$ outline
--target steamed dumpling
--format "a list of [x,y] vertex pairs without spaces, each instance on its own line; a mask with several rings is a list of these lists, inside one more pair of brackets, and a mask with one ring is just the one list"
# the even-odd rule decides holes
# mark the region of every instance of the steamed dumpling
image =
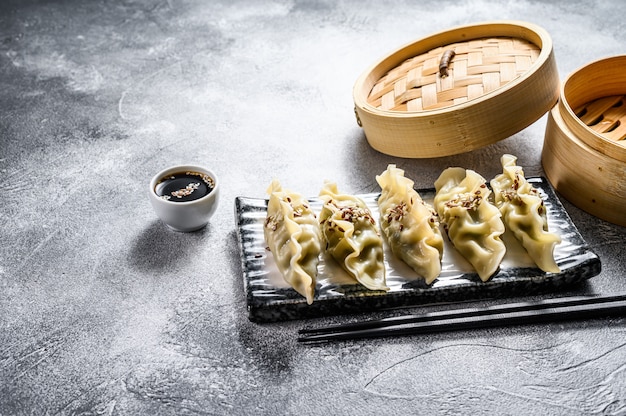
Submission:
[[556,263],[553,252],[556,245],[562,241],[557,234],[549,232],[546,211],[543,201],[537,190],[526,180],[522,167],[516,165],[517,157],[505,153],[501,158],[503,173],[497,176],[490,182],[494,193],[495,204],[502,214],[506,226],[522,245],[539,268],[544,271],[557,273],[561,270]]
[[475,268],[481,280],[486,281],[496,273],[505,254],[506,248],[500,237],[505,231],[500,212],[489,200],[490,191],[486,185],[486,180],[479,174],[472,170],[467,170],[454,166],[443,171],[435,183],[436,194],[434,201],[434,205],[448,235],[450,240],[459,253]]
[[269,198],[266,219],[264,223],[264,237],[278,267],[284,278],[295,290],[306,298],[308,305],[313,302],[316,284],[317,268],[321,251],[322,237],[318,221],[307,200],[298,194],[283,190],[279,182],[275,179],[268,188]]
[[320,194],[323,204],[319,219],[322,230],[322,234],[326,242],[326,250],[341,266],[354,279],[370,290],[389,290],[386,283],[383,248],[383,242],[371,213],[364,201],[355,196],[347,194],[340,194],[335,183],[326,182]]
[[437,216],[432,207],[424,202],[419,194],[415,190],[413,181],[404,176],[404,171],[390,164],[385,172],[375,177],[382,190],[378,203],[380,214],[380,226],[393,254],[412,268],[415,272],[424,277],[427,284],[431,283],[441,274],[441,260],[443,252],[443,238],[439,229],[439,222]]

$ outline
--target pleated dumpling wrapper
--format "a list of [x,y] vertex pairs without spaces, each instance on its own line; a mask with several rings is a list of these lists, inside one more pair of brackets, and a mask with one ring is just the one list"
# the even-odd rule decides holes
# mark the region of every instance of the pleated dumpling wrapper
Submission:
[[385,172],[375,177],[381,188],[381,194],[377,200],[380,213],[380,227],[394,255],[406,263],[418,274],[424,278],[427,284],[431,284],[441,273],[441,260],[443,253],[444,243],[439,227],[439,221],[433,207],[425,203],[414,187],[414,181],[404,176],[404,171],[390,164]]
[[516,165],[517,158],[511,154],[506,154],[501,157],[503,172],[490,181],[493,190],[495,203],[502,214],[507,229],[511,231],[540,269],[546,272],[558,273],[560,270],[554,258],[554,247],[561,242],[560,236],[555,233],[549,232],[547,216],[547,210],[539,193],[526,179],[522,167]]
[[371,212],[363,200],[353,195],[339,193],[336,184],[326,181],[320,193],[323,204],[319,219],[322,231],[326,244],[326,250],[339,265],[353,278],[368,289],[385,291],[389,290],[386,284],[386,272],[384,262],[383,242]]
[[269,198],[266,219],[264,223],[264,237],[276,263],[286,282],[290,284],[296,291],[305,297],[308,304],[312,303],[314,298],[317,274],[317,268],[321,251],[322,238],[319,223],[315,214],[310,207],[309,202],[299,194],[283,190],[279,182],[274,179],[268,189]]
[[475,171],[458,167],[453,167],[445,169],[435,182],[436,194],[434,200],[434,205],[446,232],[455,249],[473,266],[482,281],[487,281],[496,273],[506,252],[506,248],[500,237],[506,231],[500,212],[489,200],[490,192],[483,177]]

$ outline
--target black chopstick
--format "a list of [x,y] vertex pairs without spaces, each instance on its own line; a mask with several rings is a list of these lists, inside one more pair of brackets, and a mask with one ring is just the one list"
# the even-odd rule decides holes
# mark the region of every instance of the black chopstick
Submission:
[[369,337],[378,337],[427,333],[510,325],[551,322],[572,319],[593,318],[626,314],[626,294],[603,296],[580,296],[551,299],[535,302],[510,303],[482,308],[466,308],[389,318],[360,322],[335,325],[313,329],[301,329],[298,341],[303,342],[355,339]]
[[543,309],[544,308],[559,306],[569,306],[602,303],[612,301],[626,300],[626,294],[619,295],[599,296],[594,295],[556,298],[533,302],[527,302],[509,303],[481,308],[464,308],[426,313],[419,315],[407,315],[367,321],[332,325],[320,328],[302,329],[298,332],[301,334],[316,334],[377,328],[393,325],[431,321],[440,319],[459,318],[483,315],[489,315],[508,312]]

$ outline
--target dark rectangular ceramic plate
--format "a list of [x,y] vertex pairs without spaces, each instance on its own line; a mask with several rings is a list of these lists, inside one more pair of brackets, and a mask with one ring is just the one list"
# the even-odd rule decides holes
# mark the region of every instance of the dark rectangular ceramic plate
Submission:
[[[557,292],[573,284],[600,274],[601,266],[600,259],[588,246],[569,217],[548,181],[542,177],[528,179],[539,191],[548,210],[549,228],[561,236],[562,242],[555,247],[555,260],[562,271],[558,273],[546,273],[537,268],[517,241],[507,232],[502,237],[508,250],[499,270],[488,282],[482,282],[467,261],[458,254],[444,235],[445,244],[441,275],[429,286],[414,272],[391,254],[389,248],[385,245],[385,262],[389,292],[371,291],[352,281],[347,275],[333,260],[322,255],[318,271],[315,300],[311,305],[285,282],[278,270],[264,240],[263,225],[266,215],[267,199],[238,197],[235,201],[235,215],[249,319],[256,322],[271,322],[352,313],[359,313],[383,309],[414,306],[422,304],[458,302],[486,298],[530,295],[540,291]],[[379,215],[376,200],[380,194],[359,195],[366,202],[377,220]],[[434,196],[434,189],[417,190],[425,201],[431,203]],[[321,210],[321,200],[312,197],[309,201],[316,214]]]

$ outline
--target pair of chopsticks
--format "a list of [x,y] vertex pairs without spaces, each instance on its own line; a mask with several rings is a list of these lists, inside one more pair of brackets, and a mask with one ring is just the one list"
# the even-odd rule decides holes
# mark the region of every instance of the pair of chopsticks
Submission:
[[464,308],[432,312],[416,315],[409,315],[343,324],[339,324],[318,328],[300,330],[298,342],[313,342],[393,336],[410,335],[459,330],[465,330],[501,326],[544,323],[578,319],[586,319],[626,315],[626,294],[599,296],[593,295],[556,298],[533,302],[510,303],[480,308]]

